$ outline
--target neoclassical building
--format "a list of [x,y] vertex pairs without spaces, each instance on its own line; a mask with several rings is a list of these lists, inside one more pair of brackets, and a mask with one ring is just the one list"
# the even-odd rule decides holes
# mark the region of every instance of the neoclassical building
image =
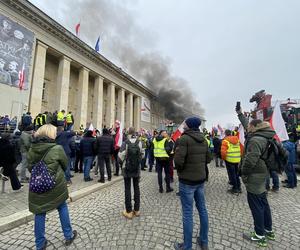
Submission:
[[[3,0],[0,4],[0,65],[2,60],[4,65],[0,72],[0,115],[8,114],[14,116],[28,110],[34,115],[46,111],[64,110],[73,112],[75,120],[75,128],[92,122],[93,126],[101,129],[104,125],[111,127],[116,119],[120,120],[126,127],[133,126],[137,129],[143,128],[148,129],[158,128],[164,119],[164,109],[154,100],[156,94],[100,54],[62,26],[26,0]],[[25,75],[24,83],[19,80]],[[19,89],[21,83],[23,90]]]

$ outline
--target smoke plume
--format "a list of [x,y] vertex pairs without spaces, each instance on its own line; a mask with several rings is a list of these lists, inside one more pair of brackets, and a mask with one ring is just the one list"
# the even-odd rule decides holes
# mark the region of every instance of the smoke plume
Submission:
[[[62,23],[66,25],[70,30],[74,30],[76,23],[81,19],[81,29],[80,38],[84,41],[93,46],[99,35],[101,36],[102,44],[101,52],[109,59],[122,66],[122,69],[132,75],[156,93],[158,97],[157,100],[166,110],[166,117],[180,123],[187,116],[193,114],[204,116],[204,111],[199,102],[197,102],[186,80],[171,74],[170,65],[172,61],[162,56],[158,52],[154,51],[156,38],[148,30],[146,31],[139,27],[134,17],[136,13],[129,8],[128,1],[104,0],[82,0],[75,4],[73,0],[65,0],[58,3],[64,5],[57,9],[57,1],[54,9],[61,11],[57,18]],[[55,5],[49,0],[49,4]]]

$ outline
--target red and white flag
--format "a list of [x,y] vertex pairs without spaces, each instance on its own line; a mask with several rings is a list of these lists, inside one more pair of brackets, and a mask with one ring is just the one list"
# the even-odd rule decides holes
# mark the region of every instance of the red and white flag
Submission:
[[121,148],[123,141],[123,125],[121,121],[115,137],[115,149]]
[[75,26],[76,36],[80,35],[79,34],[80,24],[80,22]]
[[25,65],[24,62],[22,68],[19,72],[19,83],[18,85],[20,90],[23,90],[25,85]]
[[220,139],[223,139],[225,137],[224,130],[219,124],[217,125],[218,131],[219,136],[220,134]]
[[172,140],[175,141],[181,136],[184,131],[185,120],[177,129],[174,133],[172,137]]
[[276,102],[273,112],[270,122],[271,127],[276,133],[275,138],[279,141],[284,141],[289,140],[289,138],[285,124],[284,120],[283,119],[280,107],[280,102]]
[[238,134],[240,143],[244,146],[245,144],[245,133],[244,128],[241,123],[238,130]]

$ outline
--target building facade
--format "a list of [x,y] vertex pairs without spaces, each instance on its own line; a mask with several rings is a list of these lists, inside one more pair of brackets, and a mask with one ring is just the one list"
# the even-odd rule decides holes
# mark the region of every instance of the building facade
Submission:
[[13,116],[29,110],[33,116],[45,111],[67,110],[73,113],[75,120],[75,128],[79,128],[80,124],[87,125],[91,122],[96,128],[111,127],[117,118],[127,127],[133,126],[137,129],[144,128],[149,130],[157,128],[164,118],[164,109],[155,100],[155,93],[150,90],[97,52],[29,2],[25,0],[5,0],[0,2],[0,58],[4,63],[3,72],[0,76],[0,115],[9,114]]

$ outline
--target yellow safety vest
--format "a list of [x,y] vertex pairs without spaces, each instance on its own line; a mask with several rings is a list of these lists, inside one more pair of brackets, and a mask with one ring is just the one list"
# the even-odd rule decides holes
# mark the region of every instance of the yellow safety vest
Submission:
[[41,125],[40,122],[40,117],[38,115],[35,120],[35,124],[36,126],[40,126]]
[[228,143],[228,147],[226,157],[226,161],[230,163],[239,163],[241,159],[240,142],[236,143],[238,144],[233,144],[226,140],[224,140]]
[[72,119],[72,115],[71,114],[67,114],[66,119],[67,124],[68,123],[72,123],[73,122]]
[[167,139],[168,138],[165,138],[159,141],[156,140],[156,137],[153,141],[154,147],[154,157],[161,158],[169,158],[169,156],[166,151],[164,146]]
[[60,111],[57,115],[57,120],[59,121],[63,121],[64,119],[64,114],[61,112]]
[[300,132],[300,125],[298,125],[296,129],[297,132]]

